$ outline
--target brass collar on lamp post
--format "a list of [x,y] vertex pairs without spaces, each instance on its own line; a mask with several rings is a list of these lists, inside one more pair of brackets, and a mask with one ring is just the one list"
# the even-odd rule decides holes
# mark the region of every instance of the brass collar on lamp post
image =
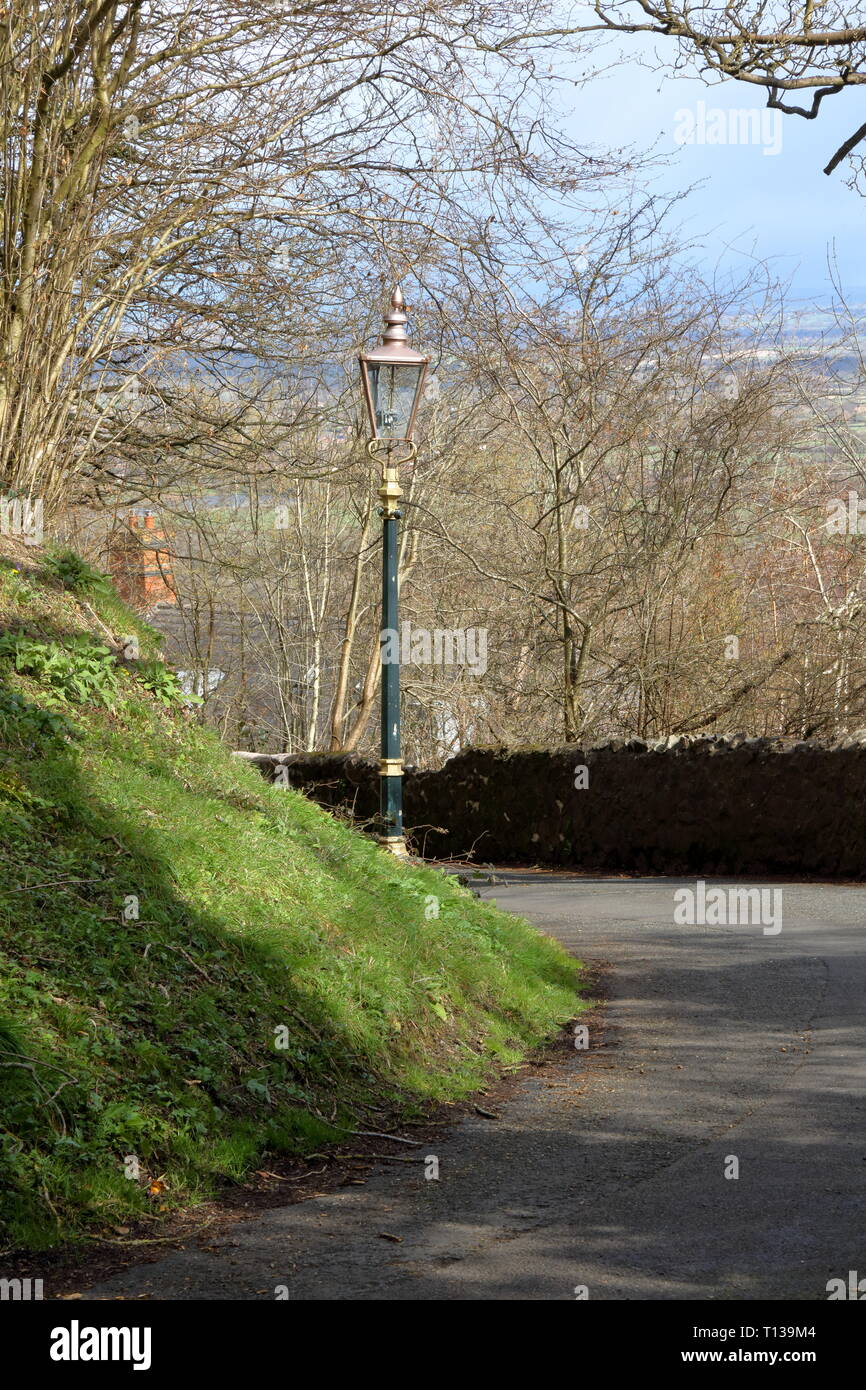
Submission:
[[407,855],[403,830],[398,604],[398,544],[399,499],[402,495],[399,479],[399,466],[414,459],[417,452],[413,439],[414,425],[427,374],[429,358],[409,347],[405,303],[399,286],[392,295],[380,346],[359,356],[364,394],[372,433],[367,447],[372,459],[382,455],[382,477],[379,492],[383,522],[382,623],[380,635],[381,663],[381,718],[380,807],[383,844],[399,857]]

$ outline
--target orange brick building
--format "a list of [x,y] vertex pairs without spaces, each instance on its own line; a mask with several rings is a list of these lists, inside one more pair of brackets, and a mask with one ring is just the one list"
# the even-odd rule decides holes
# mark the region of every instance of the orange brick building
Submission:
[[138,513],[130,512],[126,523],[116,527],[109,542],[109,571],[120,596],[135,610],[145,612],[159,602],[173,604],[178,602],[170,565],[170,556],[164,532],[157,527],[156,520],[152,513],[146,513],[142,519]]

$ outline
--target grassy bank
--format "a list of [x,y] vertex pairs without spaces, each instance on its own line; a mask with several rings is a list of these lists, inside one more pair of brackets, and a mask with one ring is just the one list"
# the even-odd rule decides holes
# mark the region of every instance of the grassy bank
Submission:
[[[114,592],[72,562],[6,551],[0,567],[0,1172],[3,1248],[36,1248],[146,1212],[155,1215],[208,1194],[221,1179],[239,1179],[268,1152],[308,1153],[352,1127],[375,1127],[376,1107],[410,1116],[431,1099],[460,1098],[576,1012],[577,966],[523,921],[485,905],[436,871],[405,867],[289,789],[268,786],[183,711],[174,682],[156,660],[156,637],[123,608]],[[136,636],[141,656],[126,660],[122,638]]]

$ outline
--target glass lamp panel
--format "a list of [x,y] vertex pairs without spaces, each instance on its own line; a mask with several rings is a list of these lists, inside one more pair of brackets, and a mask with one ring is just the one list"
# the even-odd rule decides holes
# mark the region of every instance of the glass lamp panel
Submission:
[[376,436],[383,439],[400,440],[406,439],[421,373],[421,365],[397,365],[370,363],[367,368],[376,425]]

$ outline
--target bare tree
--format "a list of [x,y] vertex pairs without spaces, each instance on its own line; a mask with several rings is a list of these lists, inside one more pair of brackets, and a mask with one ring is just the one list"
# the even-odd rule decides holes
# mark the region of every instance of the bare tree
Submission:
[[[469,197],[483,197],[490,182],[597,182],[604,161],[585,162],[546,132],[540,113],[546,85],[535,78],[549,4],[531,0],[517,16],[510,5],[473,0],[447,7],[404,2],[296,0],[264,5],[258,0],[22,0],[0,14],[0,189],[4,217],[0,291],[0,479],[4,488],[43,495],[49,505],[68,495],[70,477],[85,479],[84,497],[102,496],[136,465],[144,475],[166,461],[208,452],[212,467],[230,467],[246,425],[243,410],[227,410],[177,389],[177,375],[193,370],[230,388],[252,357],[271,380],[301,375],[315,341],[346,352],[357,283],[422,257],[433,244],[464,244],[475,222],[462,211]],[[287,450],[296,416],[288,409],[284,419],[271,418],[271,434]],[[531,115],[525,99],[531,87],[538,94]]]
[[[740,0],[725,5],[645,0],[593,0],[596,21],[578,24],[571,33],[608,32],[657,35],[674,42],[677,52],[670,65],[677,72],[689,64],[722,80],[732,79],[765,90],[768,107],[806,119],[816,119],[826,99],[866,83],[866,27],[856,6],[823,0]],[[823,171],[829,175],[866,137],[866,123],[858,127],[834,154]]]

